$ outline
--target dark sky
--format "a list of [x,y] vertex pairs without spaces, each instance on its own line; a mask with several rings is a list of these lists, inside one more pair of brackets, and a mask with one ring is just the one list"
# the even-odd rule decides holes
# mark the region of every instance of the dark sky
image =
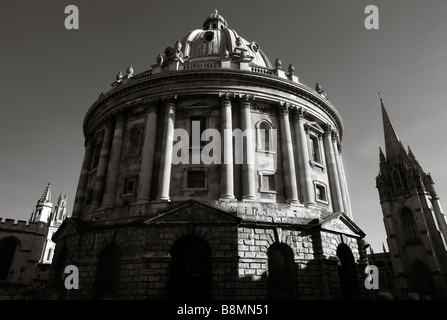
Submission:
[[[447,42],[447,0],[363,0],[191,1],[41,1],[21,1],[1,0],[0,5],[0,63],[2,74],[0,78],[0,217],[28,220],[48,181],[53,184],[53,203],[61,192],[68,193],[68,207],[72,208],[84,152],[82,126],[84,115],[101,92],[107,92],[119,71],[124,73],[131,63],[136,73],[150,69],[157,55],[194,29],[201,28],[203,22],[216,8],[226,19],[230,27],[248,41],[256,41],[271,60],[280,59],[285,67],[292,63],[301,80],[312,87],[319,82],[342,117],[344,123],[343,156],[355,221],[366,234],[366,241],[371,243],[375,251],[380,251],[386,239],[375,181],[378,170],[378,149],[384,146],[379,98],[377,92],[381,92],[390,117],[403,143],[410,146],[423,168],[432,174],[441,202],[447,198],[446,142]],[[68,4],[79,7],[79,30],[68,30],[64,28],[65,8]],[[366,5],[377,5],[379,12],[379,30],[367,30],[364,25]]]

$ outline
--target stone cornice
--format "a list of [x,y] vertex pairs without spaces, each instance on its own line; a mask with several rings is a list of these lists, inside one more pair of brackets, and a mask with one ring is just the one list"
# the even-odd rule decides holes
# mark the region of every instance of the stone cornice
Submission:
[[[215,94],[223,91],[228,92],[234,92],[249,91],[239,89],[238,86],[248,86],[253,85],[257,87],[263,85],[272,89],[278,89],[286,93],[295,95],[316,105],[327,114],[336,125],[338,133],[342,138],[343,130],[343,125],[342,120],[338,112],[329,100],[322,97],[313,89],[301,83],[297,83],[272,75],[256,73],[242,70],[226,69],[212,70],[174,71],[152,75],[150,72],[144,72],[113,88],[105,94],[101,95],[99,99],[94,103],[88,111],[84,119],[84,135],[88,132],[87,128],[91,124],[92,118],[101,113],[109,103],[125,97],[130,94],[137,93],[148,88],[167,85],[166,91],[157,91],[151,96],[144,97],[147,98],[153,98],[171,94],[173,89],[168,87],[170,83],[189,83],[195,80],[205,80],[210,84],[205,88],[194,88],[190,86],[181,87],[177,85],[175,91],[178,95],[191,93],[200,94]],[[235,80],[213,87],[209,79],[214,79],[218,81],[229,79]]]

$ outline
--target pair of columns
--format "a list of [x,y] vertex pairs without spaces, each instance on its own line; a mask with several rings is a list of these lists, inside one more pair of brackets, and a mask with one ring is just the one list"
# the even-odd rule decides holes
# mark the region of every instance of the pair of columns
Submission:
[[323,138],[325,149],[326,160],[328,171],[329,182],[334,212],[343,212],[352,218],[352,214],[350,204],[346,179],[340,149],[338,145],[337,133],[328,125],[325,130]]
[[[106,120],[103,139],[93,193],[92,205],[97,206],[110,206],[114,205],[123,138],[125,117],[123,113],[116,114],[114,129],[111,119]],[[228,95],[223,95],[221,99],[221,126],[224,161],[221,167],[221,200],[234,200],[234,173],[232,131],[232,106]],[[246,146],[244,150],[244,161],[242,166],[243,200],[250,201],[256,200],[255,148],[252,129],[250,100],[245,97],[241,99],[240,117],[241,121],[241,130],[246,133]],[[299,203],[298,196],[298,186],[292,140],[289,116],[290,107],[284,103],[280,108],[279,120],[280,124],[286,202],[291,203]],[[154,158],[154,153],[157,122],[157,111],[155,105],[147,106],[145,137],[143,145],[138,194],[138,202],[149,202]],[[162,154],[157,197],[157,201],[170,201],[169,194],[172,161],[175,115],[175,99],[166,99],[165,104],[166,110],[164,124]],[[331,139],[331,135],[325,133],[324,140],[330,185],[334,211],[345,211],[349,205],[343,166],[339,153],[333,150],[338,150],[335,138]],[[299,185],[303,191],[304,203],[313,203],[314,192],[309,163],[309,156],[307,148],[307,138],[304,127],[304,112],[300,108],[294,115],[294,130],[296,135],[299,177]],[[92,140],[87,140],[85,146],[85,153],[73,209],[73,216],[79,215],[82,210],[88,179],[93,152]]]
[[[251,111],[250,102],[245,96],[241,101],[241,130],[246,133],[246,146],[243,151],[244,155],[242,169],[243,194],[242,199],[250,201],[257,200],[256,192],[255,153],[254,139],[252,135],[253,129],[251,121]],[[286,196],[286,202],[293,204],[299,203],[295,164],[292,139],[289,116],[289,105],[284,104],[280,106],[280,113],[281,147],[283,158],[284,181]],[[221,110],[222,120],[221,131],[224,132],[223,146],[224,154],[224,163],[222,166],[222,177],[221,186],[222,190],[221,199],[234,199],[233,157],[232,140],[232,119],[231,102],[227,96],[223,96],[221,100]],[[295,117],[295,130],[299,144],[299,167],[302,171],[300,175],[301,179],[300,184],[305,190],[304,194],[305,202],[312,203],[312,181],[310,173],[306,137],[304,129],[303,113],[301,112],[298,117]]]
[[[107,207],[115,205],[116,188],[118,179],[119,166],[121,158],[125,123],[126,116],[124,112],[118,112],[114,117],[114,122],[109,115],[105,122],[101,148],[93,190],[92,205],[96,207],[100,206]],[[150,184],[146,181],[151,181],[154,156],[154,152],[157,122],[157,115],[155,106],[151,105],[146,107],[147,120],[146,118],[145,138],[142,153],[142,162],[140,172],[139,196],[138,200],[142,201],[149,200],[150,188]],[[94,147],[91,139],[86,139],[85,146],[85,152],[79,180],[73,208],[72,216],[77,217],[81,214],[87,189],[91,163],[94,151]]]

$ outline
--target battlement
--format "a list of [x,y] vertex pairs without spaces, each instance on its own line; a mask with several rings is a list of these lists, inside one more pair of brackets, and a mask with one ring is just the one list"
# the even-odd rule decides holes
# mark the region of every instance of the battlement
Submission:
[[40,226],[46,225],[46,223],[40,222],[31,222],[28,220],[22,220],[0,217],[0,230],[21,231],[31,232],[35,232],[37,231],[39,226],[42,227]]

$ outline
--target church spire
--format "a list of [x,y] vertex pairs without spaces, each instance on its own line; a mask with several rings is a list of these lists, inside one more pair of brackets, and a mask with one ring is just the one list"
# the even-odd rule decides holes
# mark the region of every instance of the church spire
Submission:
[[389,118],[383,102],[382,98],[380,98],[382,112],[383,126],[384,130],[385,146],[385,151],[387,159],[393,158],[397,158],[404,153],[405,155],[405,151],[401,142],[397,135],[397,134]]
[[46,187],[44,192],[40,200],[40,202],[51,202],[51,183],[48,183],[47,187]]
[[38,199],[37,204],[32,214],[30,220],[33,222],[48,222],[49,218],[50,217],[53,205],[51,199],[51,183],[48,183],[47,187],[45,189],[43,194],[39,200]]

